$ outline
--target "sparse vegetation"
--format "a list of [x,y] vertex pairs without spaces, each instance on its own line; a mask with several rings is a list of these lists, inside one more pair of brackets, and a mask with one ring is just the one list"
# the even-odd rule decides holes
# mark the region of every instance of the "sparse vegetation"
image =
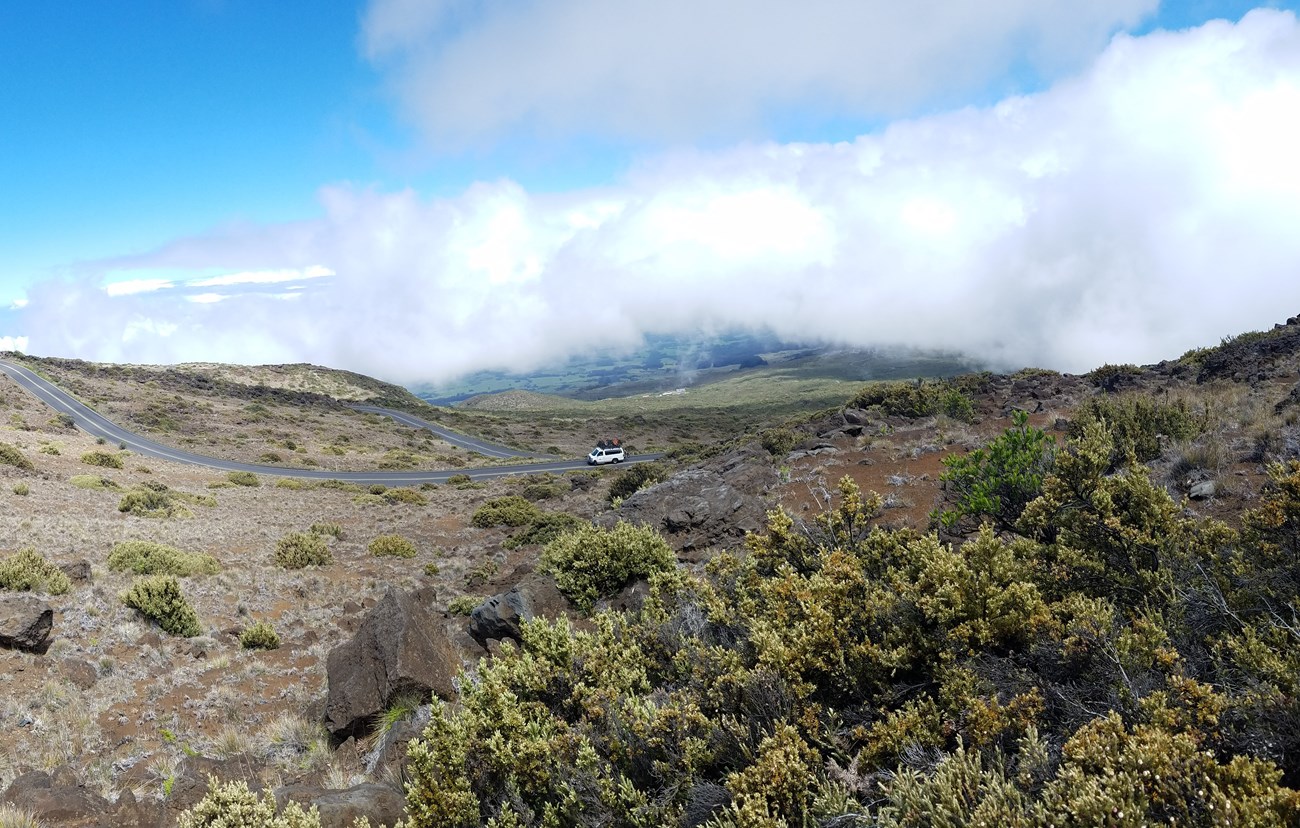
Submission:
[[74,486],[81,489],[94,490],[120,490],[122,487],[114,481],[108,478],[97,475],[76,475],[71,478],[69,482]]
[[18,448],[10,444],[4,443],[0,443],[0,464],[8,465],[26,471],[30,471],[34,470],[34,465]]
[[312,524],[308,531],[317,535],[327,535],[338,539],[342,539],[344,534],[344,530],[341,524],[336,522],[318,522]]
[[203,632],[197,613],[184,596],[177,578],[172,575],[149,575],[137,579],[129,590],[121,595],[121,600],[125,605],[137,610],[141,615],[154,621],[166,632],[186,638],[197,636]]
[[333,555],[320,534],[309,532],[294,532],[283,537],[277,542],[274,555],[275,564],[286,569],[301,569],[308,566],[324,566],[333,562]]
[[13,485],[12,490],[13,494],[20,496],[26,496],[30,494],[30,489],[28,485],[24,483],[18,483]]

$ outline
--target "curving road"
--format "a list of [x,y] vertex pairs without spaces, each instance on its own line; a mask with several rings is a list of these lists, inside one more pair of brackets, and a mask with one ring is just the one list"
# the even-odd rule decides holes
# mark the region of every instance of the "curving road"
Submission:
[[[388,471],[350,472],[292,468],[219,459],[167,446],[122,428],[25,367],[0,359],[0,371],[57,412],[69,415],[77,426],[89,434],[114,444],[120,444],[140,455],[224,471],[243,471],[276,476],[318,480],[337,479],[362,484],[381,484],[391,486],[404,486],[423,483],[443,483],[455,475],[467,475],[474,479],[485,479],[540,472],[561,472],[586,468],[585,460],[522,463],[505,466],[454,469],[438,471]],[[495,459],[512,459],[532,456],[526,453],[484,442],[431,424],[404,412],[369,406],[354,406],[358,410],[387,416],[404,425],[429,430],[446,441]],[[626,463],[644,462],[660,458],[661,454],[628,456]]]

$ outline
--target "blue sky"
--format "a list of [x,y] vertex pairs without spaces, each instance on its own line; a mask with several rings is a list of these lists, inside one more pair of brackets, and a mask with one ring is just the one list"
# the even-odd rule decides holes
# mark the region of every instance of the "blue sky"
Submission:
[[374,0],[358,3],[155,0],[107,4],[11,1],[0,9],[0,339],[36,354],[116,361],[313,361],[407,381],[447,379],[483,367],[522,370],[590,348],[636,344],[642,334],[748,327],[854,345],[893,341],[962,349],[994,361],[1083,370],[1105,361],[1150,361],[1300,312],[1300,245],[1295,240],[1300,123],[1287,112],[1300,87],[1300,39],[1292,3],[1002,0],[995,5],[960,2],[611,0]]

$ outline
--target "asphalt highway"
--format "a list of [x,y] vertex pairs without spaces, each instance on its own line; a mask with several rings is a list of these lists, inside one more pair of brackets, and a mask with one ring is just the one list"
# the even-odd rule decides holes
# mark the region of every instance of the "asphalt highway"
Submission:
[[[120,445],[139,455],[226,471],[244,471],[267,475],[317,480],[336,479],[362,484],[381,484],[391,486],[404,486],[423,483],[443,483],[455,475],[465,475],[478,480],[541,472],[562,472],[586,468],[586,460],[544,460],[538,462],[433,471],[382,471],[353,472],[292,468],[219,459],[163,445],[122,428],[25,367],[0,359],[0,371],[57,412],[68,414],[79,428],[114,445]],[[401,411],[358,405],[357,410],[386,416],[404,425],[428,430],[448,442],[494,459],[512,459],[529,458],[529,454],[489,443],[439,427]],[[644,462],[660,458],[660,453],[628,456],[626,463]]]

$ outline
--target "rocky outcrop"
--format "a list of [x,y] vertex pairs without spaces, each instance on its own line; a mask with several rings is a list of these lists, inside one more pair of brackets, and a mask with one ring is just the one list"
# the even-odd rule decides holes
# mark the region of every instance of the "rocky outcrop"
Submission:
[[430,588],[409,593],[390,589],[381,601],[365,616],[355,636],[329,653],[327,661],[328,695],[325,712],[325,725],[337,742],[369,732],[377,716],[399,695],[410,694],[428,698],[431,692],[449,701],[455,696],[452,681],[459,664],[440,618],[431,608],[435,596]]
[[521,623],[537,617],[554,618],[568,614],[573,607],[560,592],[551,577],[542,573],[533,572],[528,574],[510,590],[490,597],[471,612],[468,634],[485,649],[489,640],[511,639],[521,641]]
[[48,650],[53,623],[53,610],[46,602],[29,595],[0,593],[0,647],[42,654]]
[[18,776],[5,791],[0,800],[32,813],[42,824],[59,825],[88,825],[112,811],[113,807],[109,801],[81,784],[72,770],[66,766],[62,766],[49,773],[42,771],[31,771]]
[[778,481],[769,454],[759,448],[747,448],[732,453],[706,464],[681,472],[658,484],[642,490],[625,499],[619,509],[603,517],[601,523],[612,525],[619,520],[652,526],[687,559],[709,548],[730,548],[738,545],[747,532],[758,531],[764,527],[769,506],[763,495]]
[[405,816],[404,797],[400,791],[390,786],[376,783],[366,783],[343,790],[328,790],[306,785],[292,785],[277,789],[274,793],[278,807],[283,808],[288,801],[298,802],[306,811],[315,806],[318,810],[322,828],[351,828],[356,820],[363,817],[368,819],[371,825],[394,825]]

